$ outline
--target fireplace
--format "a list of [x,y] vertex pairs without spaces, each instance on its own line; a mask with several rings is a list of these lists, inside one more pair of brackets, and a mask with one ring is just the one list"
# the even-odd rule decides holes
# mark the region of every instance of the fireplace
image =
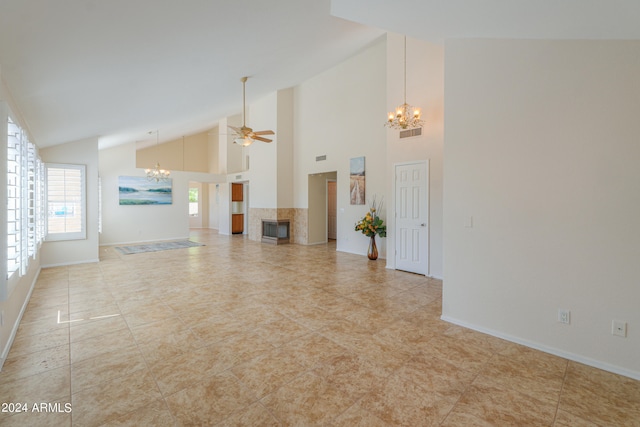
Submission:
[[290,221],[287,219],[270,220],[272,219],[262,219],[262,243],[279,244],[289,243],[290,239]]

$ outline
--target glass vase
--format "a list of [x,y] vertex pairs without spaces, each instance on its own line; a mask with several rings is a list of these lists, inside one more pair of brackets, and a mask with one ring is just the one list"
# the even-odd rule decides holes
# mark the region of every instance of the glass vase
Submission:
[[378,257],[378,252],[375,239],[375,235],[374,235],[370,237],[370,241],[367,254],[370,261],[371,260],[376,260]]

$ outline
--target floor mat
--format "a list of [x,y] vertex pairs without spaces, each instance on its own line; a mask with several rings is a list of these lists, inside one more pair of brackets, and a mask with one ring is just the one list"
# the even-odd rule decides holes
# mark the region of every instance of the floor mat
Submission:
[[189,240],[184,241],[164,242],[139,245],[128,246],[124,246],[114,247],[117,251],[125,255],[168,250],[185,248],[201,246],[205,246],[204,244],[193,242]]

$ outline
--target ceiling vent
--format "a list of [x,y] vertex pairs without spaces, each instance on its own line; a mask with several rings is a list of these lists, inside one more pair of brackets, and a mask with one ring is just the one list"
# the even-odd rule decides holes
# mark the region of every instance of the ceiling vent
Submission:
[[320,156],[316,156],[316,162],[321,161],[322,161],[326,160],[327,156],[326,155],[322,155]]
[[419,136],[422,134],[422,128],[417,128],[400,131],[400,139],[405,138]]

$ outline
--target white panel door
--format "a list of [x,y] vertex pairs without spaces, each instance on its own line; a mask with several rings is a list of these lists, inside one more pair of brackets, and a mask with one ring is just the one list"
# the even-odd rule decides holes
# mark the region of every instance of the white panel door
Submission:
[[428,165],[425,161],[416,163],[396,165],[395,204],[395,217],[396,221],[395,234],[396,252],[395,257],[397,269],[420,274],[428,274],[428,268]]

